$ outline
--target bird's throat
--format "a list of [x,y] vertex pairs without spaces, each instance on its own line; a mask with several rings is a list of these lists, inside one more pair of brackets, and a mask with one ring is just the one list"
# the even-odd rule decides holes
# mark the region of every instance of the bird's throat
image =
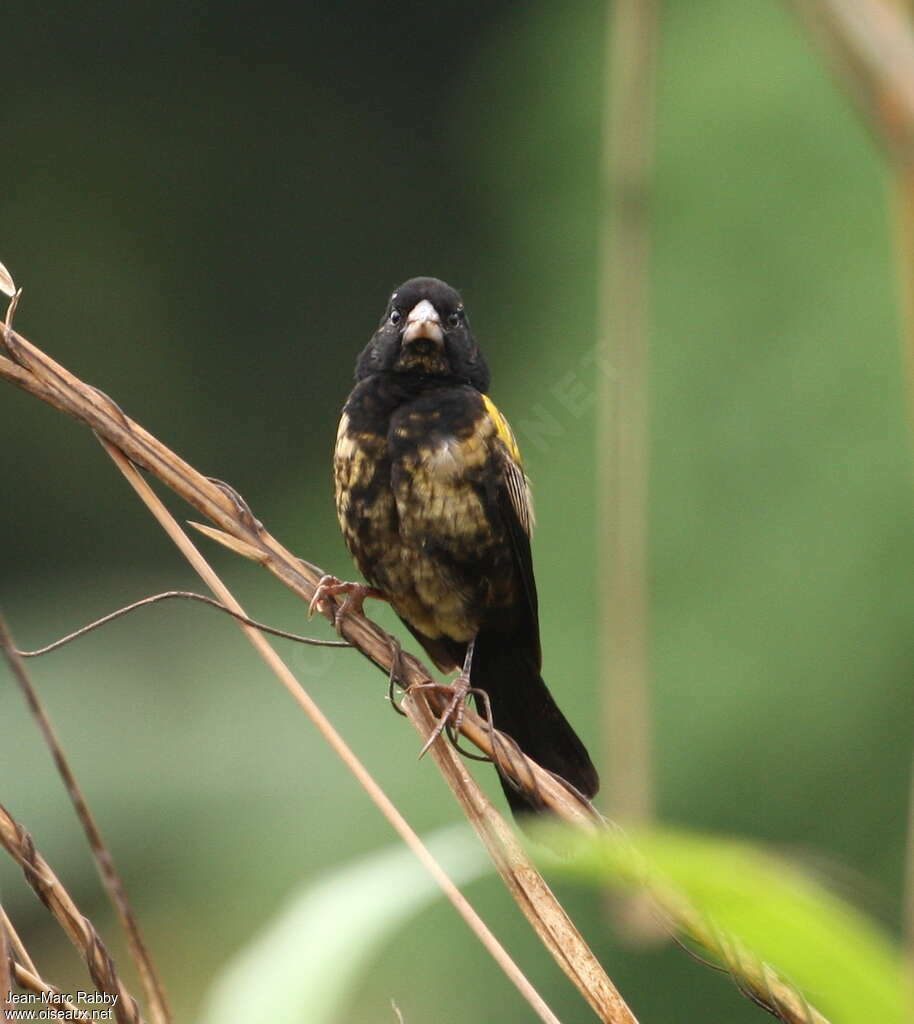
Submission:
[[445,376],[450,374],[450,366],[446,355],[441,345],[429,339],[422,338],[402,347],[394,366],[396,372],[418,374],[430,376]]

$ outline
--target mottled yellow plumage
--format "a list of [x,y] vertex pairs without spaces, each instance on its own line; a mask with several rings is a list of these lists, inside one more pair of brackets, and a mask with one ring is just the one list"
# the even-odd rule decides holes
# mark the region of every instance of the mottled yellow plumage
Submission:
[[[499,457],[495,448],[510,443],[517,449],[507,422],[490,400],[483,399],[476,415],[451,435],[434,433],[441,410],[410,410],[390,433],[401,449],[391,463],[389,440],[375,433],[354,431],[347,414],[342,414],[333,462],[339,522],[359,568],[389,595],[396,611],[426,636],[466,643],[479,629],[479,597],[488,605],[509,603],[515,596],[515,587],[507,575],[483,581],[484,593],[468,593],[434,549],[444,544],[453,558],[471,558],[491,541],[491,527],[476,480],[492,460]],[[388,486],[374,486],[376,473],[389,473]]]
[[486,410],[490,419],[494,425],[497,435],[505,445],[512,458],[518,465],[522,466],[523,462],[519,447],[509,423],[488,395],[481,396]]

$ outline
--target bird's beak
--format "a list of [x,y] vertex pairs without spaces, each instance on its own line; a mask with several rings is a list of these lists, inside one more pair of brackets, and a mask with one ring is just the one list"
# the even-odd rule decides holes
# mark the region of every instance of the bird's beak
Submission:
[[427,300],[422,300],[414,306],[408,315],[402,338],[403,343],[407,344],[422,339],[428,339],[439,346],[443,344],[444,338],[439,315],[433,304]]

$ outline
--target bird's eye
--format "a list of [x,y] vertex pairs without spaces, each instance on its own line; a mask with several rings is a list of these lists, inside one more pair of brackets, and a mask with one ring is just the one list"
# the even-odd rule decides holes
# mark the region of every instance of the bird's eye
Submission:
[[448,322],[451,327],[457,327],[460,323],[462,318],[462,314],[459,310],[458,312],[451,313],[448,318]]
[[402,318],[402,315],[399,310],[393,309],[390,314],[389,317],[390,322],[395,325],[399,323]]

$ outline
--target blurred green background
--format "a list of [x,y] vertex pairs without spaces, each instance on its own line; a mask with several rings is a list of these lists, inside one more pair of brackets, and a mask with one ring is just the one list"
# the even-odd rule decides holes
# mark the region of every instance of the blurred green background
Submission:
[[[355,356],[372,331],[391,287],[412,274],[436,274],[461,288],[493,370],[493,395],[515,425],[533,479],[539,522],[535,543],[547,680],[592,750],[600,751],[596,661],[594,427],[593,401],[567,408],[560,382],[572,370],[583,380],[596,333],[603,11],[590,3],[264,4],[90,3],[50,8],[13,1],[4,11],[2,258],[25,292],[16,327],[206,472],[235,484],[275,536],[331,572],[352,574],[332,510],[328,458]],[[783,5],[665,2],[660,70],[652,356],[651,579],[658,802],[664,821],[769,841],[814,865],[893,929],[899,926],[914,658],[910,460],[883,161]],[[122,869],[182,1019],[191,1019],[212,976],[285,904],[292,889],[392,840],[388,828],[229,622],[204,608],[163,604],[31,666]],[[8,386],[0,398],[1,605],[22,647],[35,647],[119,605],[164,588],[202,589],[87,431]],[[393,1021],[392,996],[408,1023],[527,1020],[531,1013],[447,905],[417,916],[354,991],[341,1021]],[[385,681],[352,653],[286,648],[288,662],[420,832],[457,819],[458,811],[409,727],[385,706]],[[765,1020],[727,981],[672,948],[633,953],[617,941],[593,895],[564,884],[558,890],[642,1022]],[[35,833],[36,843],[98,924],[110,923],[81,838],[20,695],[0,676],[0,800]],[[490,878],[468,892],[564,1021],[589,1020],[587,1008],[543,952],[500,885]],[[81,976],[61,936],[8,861],[0,861],[2,896],[45,975],[63,984]],[[301,604],[263,572],[206,548],[253,615],[294,630],[304,627]],[[545,441],[534,426],[547,416],[561,427]]]

